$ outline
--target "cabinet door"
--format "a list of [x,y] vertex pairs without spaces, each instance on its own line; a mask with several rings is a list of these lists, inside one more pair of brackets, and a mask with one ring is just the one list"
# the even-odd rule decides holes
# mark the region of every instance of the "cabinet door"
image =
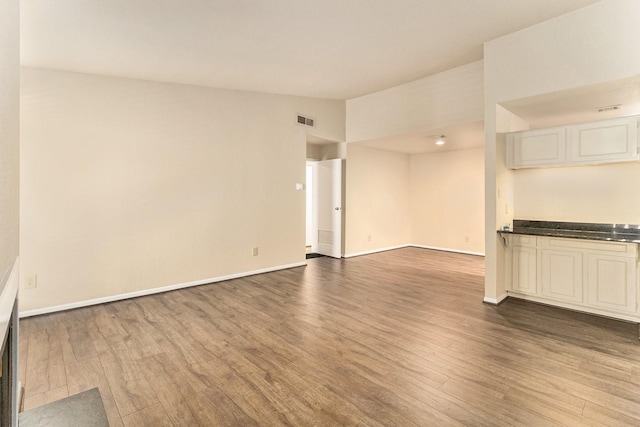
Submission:
[[576,303],[583,303],[583,255],[581,252],[553,249],[542,249],[540,252],[540,264],[541,294],[546,297],[561,301]]
[[549,128],[512,133],[507,135],[507,167],[514,169],[528,167],[560,165],[566,162],[566,128]]
[[588,254],[588,275],[587,282],[588,302],[591,306],[623,313],[636,313],[636,263],[634,258],[627,258],[596,254]]
[[637,127],[638,121],[637,117],[631,117],[574,125],[569,127],[570,140],[569,161],[573,163],[595,163],[638,160],[638,134]]
[[511,253],[511,273],[510,290],[520,293],[533,295],[537,294],[536,265],[536,258],[537,252],[535,247],[527,247],[513,246]]

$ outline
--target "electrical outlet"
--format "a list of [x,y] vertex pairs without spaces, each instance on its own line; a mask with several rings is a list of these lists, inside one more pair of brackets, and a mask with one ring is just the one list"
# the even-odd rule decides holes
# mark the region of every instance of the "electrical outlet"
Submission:
[[258,256],[259,250],[259,248],[258,247],[254,247],[252,250],[252,255],[254,256]]
[[371,235],[368,235],[368,241],[371,242]]
[[505,203],[505,214],[509,214],[509,204],[507,203]]
[[465,242],[468,243],[470,242],[470,238],[469,236],[465,236]]
[[33,289],[37,288],[37,275],[34,275],[27,278],[24,288],[27,289]]

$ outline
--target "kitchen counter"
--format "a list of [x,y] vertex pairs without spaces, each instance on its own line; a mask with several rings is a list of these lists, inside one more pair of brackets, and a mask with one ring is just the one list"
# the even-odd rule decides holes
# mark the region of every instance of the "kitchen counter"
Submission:
[[504,230],[497,230],[502,235],[515,234],[582,239],[634,243],[640,243],[640,225],[626,224],[610,224],[588,223],[561,222],[545,221],[520,220],[513,220],[513,229],[508,231]]

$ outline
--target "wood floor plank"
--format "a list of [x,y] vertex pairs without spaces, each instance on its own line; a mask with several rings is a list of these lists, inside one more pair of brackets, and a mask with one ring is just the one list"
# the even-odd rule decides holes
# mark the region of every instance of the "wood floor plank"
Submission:
[[26,363],[25,384],[31,384],[25,391],[25,397],[43,393],[66,386],[66,380],[61,338],[59,320],[65,313],[58,313],[35,319],[34,328],[29,335],[29,350]]
[[115,357],[100,358],[100,362],[119,412],[122,417],[132,414],[159,403],[155,396],[151,387],[143,373],[130,353],[125,344],[114,350]]
[[68,390],[66,386],[57,387],[57,388],[50,389],[45,392],[37,394],[32,394],[29,396],[25,396],[24,406],[24,410],[27,410],[35,408],[45,404],[65,398],[69,396]]
[[174,425],[167,415],[163,407],[159,404],[146,408],[123,417],[124,427],[145,427],[149,426],[160,427],[173,427]]
[[71,363],[66,363],[66,372],[68,383],[69,396],[97,387],[100,393],[108,420],[111,427],[122,426],[122,421],[121,416],[114,399],[110,386],[98,357],[94,357],[89,359],[85,359]]
[[21,320],[20,375],[25,384],[28,406],[38,405],[94,387],[99,387],[112,426],[172,425],[197,426],[227,425],[410,426],[436,425],[511,426],[640,425],[640,346],[635,325],[513,299],[498,306],[483,304],[484,258],[415,248],[407,248],[341,260],[325,257],[308,260],[308,266]]

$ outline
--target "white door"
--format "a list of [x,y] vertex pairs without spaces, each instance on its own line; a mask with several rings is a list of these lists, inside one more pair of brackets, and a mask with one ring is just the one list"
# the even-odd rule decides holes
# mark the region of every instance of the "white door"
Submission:
[[338,258],[342,257],[342,158],[333,160],[319,161],[314,164],[313,184],[313,202],[314,208],[313,215],[312,252]]
[[312,245],[313,214],[312,216],[313,208],[313,167],[311,162],[307,162],[306,167],[306,188],[307,190],[305,195],[306,197],[306,216],[305,223],[306,227],[305,234],[305,246],[309,247],[313,246]]

